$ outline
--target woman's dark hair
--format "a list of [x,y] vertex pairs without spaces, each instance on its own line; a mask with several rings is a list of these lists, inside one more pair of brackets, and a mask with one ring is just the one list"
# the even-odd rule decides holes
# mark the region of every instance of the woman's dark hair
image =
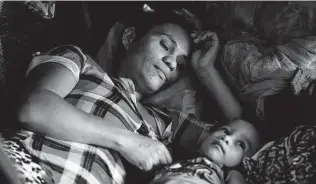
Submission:
[[172,11],[160,12],[162,11],[148,12],[140,11],[136,11],[132,16],[128,17],[126,22],[125,25],[135,27],[136,33],[136,39],[138,39],[144,35],[154,27],[157,26],[169,23],[175,24],[180,26],[186,31],[190,34],[196,30],[195,26],[193,22],[189,21],[188,17],[189,16],[184,13],[177,13]]

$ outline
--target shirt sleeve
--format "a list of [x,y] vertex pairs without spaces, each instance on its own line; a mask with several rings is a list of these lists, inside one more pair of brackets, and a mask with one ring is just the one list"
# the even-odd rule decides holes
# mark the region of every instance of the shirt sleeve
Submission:
[[60,64],[68,69],[72,72],[75,77],[77,82],[78,82],[81,71],[87,58],[80,48],[76,47],[77,46],[65,45],[67,46],[63,46],[57,47],[41,55],[35,56],[32,60],[27,70],[26,75],[27,77],[30,72],[30,71],[36,67],[41,64],[48,63],[56,63]]
[[[207,122],[196,120],[192,115],[185,113],[177,111],[170,111],[169,114],[171,117],[172,121],[170,125],[171,133],[169,138],[169,142],[171,142],[171,147],[172,151],[176,158],[183,159],[187,159],[186,157],[191,155],[194,156],[199,147],[198,143],[203,133],[209,133],[215,131],[220,124],[217,122]],[[182,154],[185,152],[187,154]]]

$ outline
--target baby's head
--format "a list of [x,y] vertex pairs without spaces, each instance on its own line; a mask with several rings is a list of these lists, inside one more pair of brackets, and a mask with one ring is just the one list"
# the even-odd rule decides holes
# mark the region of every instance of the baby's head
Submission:
[[241,120],[236,120],[220,128],[216,131],[212,132],[207,138],[203,140],[200,147],[200,151],[203,156],[207,157],[216,163],[221,166],[232,167],[239,165],[245,156],[251,156],[256,152],[260,145],[259,135],[257,131],[253,125],[248,122]]

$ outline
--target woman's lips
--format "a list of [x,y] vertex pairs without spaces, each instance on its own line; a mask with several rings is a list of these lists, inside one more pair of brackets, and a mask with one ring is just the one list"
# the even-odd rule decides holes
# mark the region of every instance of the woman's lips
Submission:
[[155,66],[156,69],[159,76],[162,80],[166,80],[166,76],[165,75],[159,68]]

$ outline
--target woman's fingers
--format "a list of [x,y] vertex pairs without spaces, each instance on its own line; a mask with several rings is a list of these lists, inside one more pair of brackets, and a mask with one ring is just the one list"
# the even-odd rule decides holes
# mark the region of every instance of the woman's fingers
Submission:
[[192,65],[195,69],[199,70],[206,67],[213,67],[213,65],[217,57],[217,55],[219,51],[220,46],[218,37],[216,33],[214,32],[207,31],[196,34],[196,38],[195,36],[194,41],[199,47],[197,50],[192,53],[191,62]]
[[148,158],[150,159],[145,160],[141,165],[140,169],[143,170],[148,171],[152,169],[153,165],[152,159]]
[[205,42],[210,42],[210,41],[214,42],[218,42],[219,40],[217,34],[215,32],[205,31],[207,32],[203,32],[197,35],[195,39],[194,37],[194,43]]
[[172,157],[170,153],[166,147],[162,148],[164,149],[162,153],[162,154],[164,158],[163,164],[170,164],[172,161]]
[[170,153],[166,147],[161,143],[161,145],[157,147],[159,147],[159,149],[157,151],[153,152],[152,157],[155,162],[154,163],[155,165],[164,164],[168,164],[172,162],[172,158]]
[[157,150],[152,150],[145,155],[146,156],[142,158],[138,158],[141,160],[139,164],[138,163],[138,168],[145,171],[149,171],[150,170],[155,166],[168,164],[172,162],[172,158],[171,155],[168,150],[162,143],[158,142],[159,143],[153,143],[158,145],[154,146],[156,149]]
[[195,43],[199,43],[201,38],[201,36],[206,32],[201,32],[197,34],[196,35],[193,39],[194,44]]
[[201,37],[199,41],[205,41],[210,40],[208,39],[212,37],[212,32],[206,31],[202,33],[204,34],[201,35]]
[[215,32],[211,32],[209,31],[204,35],[203,39],[206,40],[215,41],[219,41],[217,34]]
[[216,33],[215,32],[207,31],[202,31],[204,32],[196,33],[192,33],[191,35],[193,38],[194,43],[198,43],[202,41],[217,41],[219,40]]
[[135,134],[136,135],[132,134],[132,136],[130,135],[129,139],[126,139],[126,141],[124,145],[118,150],[123,157],[128,161],[139,168],[139,169],[147,171],[151,170],[154,166],[159,165],[171,163],[172,159],[172,158],[168,150],[164,144],[158,141],[150,139],[146,137]]
[[193,66],[194,68],[197,64],[201,56],[202,52],[199,50],[195,50],[197,51],[194,51],[192,55],[191,60]]

